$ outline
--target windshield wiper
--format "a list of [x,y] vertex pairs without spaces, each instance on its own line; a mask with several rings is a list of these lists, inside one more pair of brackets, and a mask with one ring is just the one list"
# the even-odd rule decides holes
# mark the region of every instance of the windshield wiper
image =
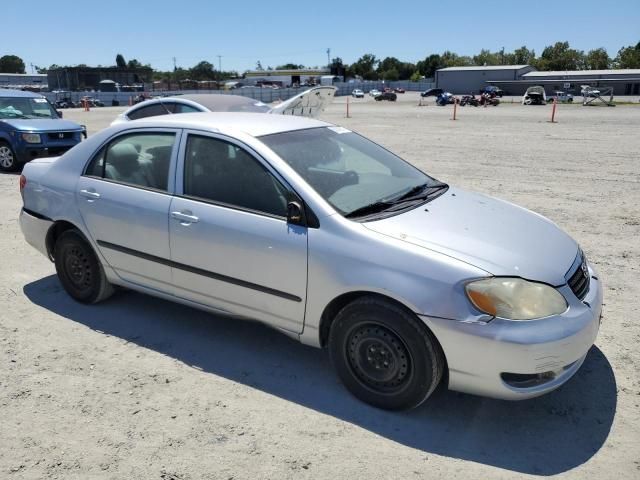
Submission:
[[351,218],[369,215],[383,211],[390,207],[394,205],[394,203],[385,201],[378,201],[358,208],[344,215],[347,218]]
[[423,201],[436,193],[440,192],[444,189],[448,189],[448,185],[443,183],[437,183],[432,185],[426,184],[419,185],[410,189],[399,197],[378,201],[358,208],[344,215],[346,218],[350,218],[366,216],[385,211],[394,211],[403,209],[423,202]]
[[448,184],[441,183],[429,184],[425,183],[425,184],[418,185],[412,188],[408,191],[401,195],[389,201],[395,203],[423,198],[426,198],[443,189],[448,188]]

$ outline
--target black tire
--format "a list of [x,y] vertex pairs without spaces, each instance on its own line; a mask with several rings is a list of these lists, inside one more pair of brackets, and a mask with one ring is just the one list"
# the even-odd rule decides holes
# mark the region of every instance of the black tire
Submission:
[[7,172],[13,172],[19,169],[20,165],[14,151],[8,143],[4,141],[0,141],[0,171]]
[[97,303],[111,296],[114,291],[113,286],[108,281],[101,265],[91,246],[77,230],[67,230],[60,235],[56,242],[54,251],[56,271],[59,279],[67,293],[78,302],[89,304]]
[[435,337],[415,316],[398,305],[377,297],[362,297],[344,307],[336,316],[332,324],[329,336],[329,355],[339,377],[348,390],[359,399],[378,408],[393,410],[411,409],[418,406],[430,396],[441,380],[445,363],[443,354]]

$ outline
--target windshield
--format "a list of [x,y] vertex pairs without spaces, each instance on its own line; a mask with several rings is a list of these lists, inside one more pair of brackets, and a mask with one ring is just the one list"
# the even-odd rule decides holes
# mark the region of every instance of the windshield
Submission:
[[13,119],[17,118],[24,119],[30,119],[43,118],[54,119],[59,117],[56,112],[52,107],[46,98],[4,97],[0,97],[0,119]]
[[423,173],[400,158],[376,144],[359,135],[340,127],[323,127],[262,136],[261,140],[284,160],[300,175],[327,201],[341,214],[352,217],[384,211],[397,206],[396,200],[407,201],[407,196],[424,191],[433,190],[444,185]]

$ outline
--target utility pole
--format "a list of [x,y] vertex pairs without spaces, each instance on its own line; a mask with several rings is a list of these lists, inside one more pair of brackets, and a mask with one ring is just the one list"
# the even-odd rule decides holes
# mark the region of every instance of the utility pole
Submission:
[[504,45],[501,50],[501,65],[504,65]]
[[33,75],[35,73],[34,64],[32,63],[30,63],[31,68],[32,72]]
[[222,80],[222,75],[221,60],[222,56],[221,55],[217,55],[219,67],[218,70],[218,80]]
[[328,62],[327,63],[327,68],[330,68],[331,61],[330,60],[330,54],[331,50],[330,48],[326,48],[328,49],[326,50]]
[[176,62],[176,57],[174,57],[176,56],[172,57],[173,61],[173,65],[174,73],[177,69]]

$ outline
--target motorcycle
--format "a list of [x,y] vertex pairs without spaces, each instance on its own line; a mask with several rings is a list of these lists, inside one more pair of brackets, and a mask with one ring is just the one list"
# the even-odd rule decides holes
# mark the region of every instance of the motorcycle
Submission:
[[460,106],[464,106],[468,105],[472,106],[477,107],[480,105],[480,101],[473,95],[463,95],[460,101]]

